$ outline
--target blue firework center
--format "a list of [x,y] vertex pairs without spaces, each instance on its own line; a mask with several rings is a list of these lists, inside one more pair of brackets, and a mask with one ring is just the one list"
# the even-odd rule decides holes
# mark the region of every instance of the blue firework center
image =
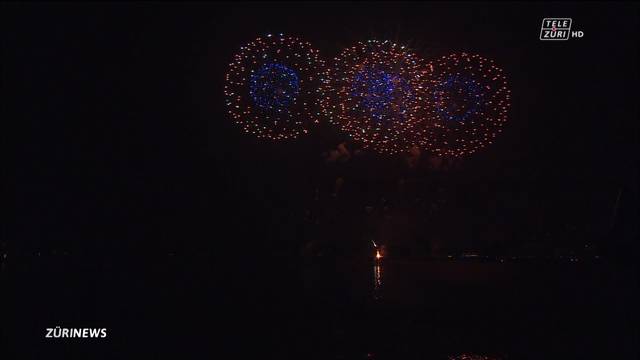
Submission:
[[484,100],[484,94],[479,83],[470,78],[458,75],[450,75],[442,82],[436,86],[433,94],[436,107],[436,111],[441,118],[447,121],[458,122],[464,122],[480,110]]
[[249,94],[254,103],[259,107],[265,110],[283,111],[294,103],[300,90],[300,82],[298,74],[292,69],[280,63],[267,63],[251,74],[249,84]]
[[372,66],[368,66],[356,73],[353,79],[351,90],[351,96],[359,100],[361,108],[369,112],[373,121],[380,122],[395,120],[403,121],[408,113],[408,103],[413,96],[413,91],[407,81],[400,76],[386,71],[380,67]]

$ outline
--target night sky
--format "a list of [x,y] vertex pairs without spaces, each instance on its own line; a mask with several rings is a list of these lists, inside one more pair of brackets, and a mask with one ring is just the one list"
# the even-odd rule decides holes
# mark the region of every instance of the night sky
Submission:
[[[621,358],[637,352],[637,301],[637,165],[638,7],[629,3],[304,3],[124,4],[2,4],[2,71],[6,193],[9,217],[0,244],[0,293],[11,295],[0,304],[9,320],[0,322],[0,348],[11,348],[17,358],[145,358],[220,357],[224,353],[283,358],[443,358],[466,349],[513,354],[513,358]],[[460,161],[454,171],[431,171],[426,153],[413,168],[405,157],[365,153],[356,157],[357,146],[327,122],[295,141],[264,141],[245,135],[226,113],[223,86],[229,64],[240,47],[266,33],[283,33],[307,39],[327,61],[355,42],[371,39],[390,40],[409,47],[427,60],[465,50],[494,60],[506,73],[513,101],[504,131],[492,145]],[[557,256],[545,265],[458,262],[447,256],[471,250],[490,256],[530,255]],[[572,30],[584,31],[584,38],[557,42],[539,41],[541,21],[546,17],[572,17]],[[390,296],[381,303],[369,296],[373,278],[371,239],[390,247],[381,288]],[[79,339],[44,339],[44,329],[53,326],[109,328],[109,339],[84,342]],[[392,260],[431,255],[418,271],[394,272]],[[352,155],[347,162],[327,162],[327,154],[344,142]],[[555,259],[567,254],[603,259],[573,264]],[[433,217],[425,217],[423,209],[444,203]],[[389,222],[366,213],[388,213]],[[419,357],[430,352],[441,357]]]
[[[387,39],[408,45],[427,60],[454,51],[476,52],[495,60],[506,71],[513,96],[510,120],[495,144],[464,161],[461,174],[450,185],[461,199],[458,215],[447,220],[451,226],[480,224],[494,218],[499,207],[512,228],[573,225],[587,227],[605,247],[622,248],[625,254],[631,244],[637,174],[634,155],[637,114],[637,8],[629,4],[478,4],[474,3],[430,4],[318,4],[260,3],[252,4],[106,5],[3,4],[3,37],[6,135],[11,162],[8,173],[13,218],[8,246],[20,251],[57,248],[96,253],[107,250],[121,252],[210,251],[220,246],[246,250],[246,245],[276,249],[283,214],[302,210],[318,183],[351,173],[354,182],[374,184],[395,181],[404,171],[402,159],[368,155],[358,164],[337,169],[326,166],[320,154],[336,147],[345,137],[326,124],[308,137],[285,143],[268,143],[244,135],[225,113],[222,90],[226,69],[238,47],[264,33],[277,32],[300,36],[312,43],[328,60],[349,44],[370,38]],[[542,17],[572,16],[574,30],[583,30],[585,37],[558,43],[538,40]],[[621,188],[621,203],[615,228],[608,231],[615,200]]]

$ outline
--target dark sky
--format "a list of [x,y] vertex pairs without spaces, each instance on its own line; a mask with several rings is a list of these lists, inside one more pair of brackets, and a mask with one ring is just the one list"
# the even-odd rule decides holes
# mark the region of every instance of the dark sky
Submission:
[[[496,61],[506,71],[514,97],[509,122],[496,144],[464,162],[464,177],[457,180],[462,194],[475,194],[468,207],[483,211],[486,201],[523,196],[531,200],[524,205],[546,213],[550,224],[564,218],[578,224],[606,224],[620,188],[625,211],[621,216],[629,224],[634,222],[636,197],[637,49],[638,6],[612,3],[560,4],[524,3],[501,4],[465,3],[407,4],[395,3],[318,4],[268,3],[244,4],[3,4],[3,73],[5,134],[10,158],[8,191],[14,207],[10,238],[14,247],[27,249],[64,247],[88,251],[107,249],[211,249],[216,244],[235,242],[255,244],[270,241],[267,235],[280,225],[272,209],[302,202],[312,188],[313,176],[326,173],[320,154],[341,142],[341,136],[329,128],[290,144],[267,144],[245,137],[225,115],[222,91],[224,73],[236,49],[263,33],[282,32],[306,38],[328,59],[353,42],[371,38],[390,39],[410,46],[427,59],[457,51],[477,52]],[[585,37],[564,42],[539,41],[540,24],[543,17],[572,17],[574,30],[583,30]],[[372,183],[400,161],[382,157],[367,164]],[[623,227],[623,237],[629,237],[636,227]],[[473,221],[472,210],[459,221]]]

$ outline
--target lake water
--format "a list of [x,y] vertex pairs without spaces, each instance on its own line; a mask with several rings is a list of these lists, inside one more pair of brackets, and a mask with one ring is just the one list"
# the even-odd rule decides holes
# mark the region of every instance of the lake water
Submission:
[[[615,265],[605,261],[572,263],[526,262],[510,263],[442,260],[417,262],[386,260],[377,264],[372,259],[250,259],[176,255],[141,259],[112,259],[105,257],[93,261],[71,257],[31,258],[4,268],[5,284],[12,310],[4,339],[21,358],[117,358],[135,356],[143,358],[191,358],[364,359],[447,359],[458,354],[474,354],[503,359],[618,359],[635,358],[637,346],[635,319],[636,279],[633,266]],[[107,339],[44,341],[45,327],[106,327],[110,333]]]

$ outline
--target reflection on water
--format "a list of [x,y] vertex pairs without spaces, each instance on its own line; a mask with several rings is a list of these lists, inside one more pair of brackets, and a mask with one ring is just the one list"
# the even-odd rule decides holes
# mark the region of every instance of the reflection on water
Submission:
[[373,268],[374,274],[374,287],[373,296],[374,300],[380,300],[382,297],[382,264],[381,264],[383,256],[382,253],[383,247],[378,245],[372,240],[373,247],[375,251],[374,264]]
[[373,267],[374,273],[374,289],[373,296],[375,300],[378,300],[382,298],[382,266],[380,262],[376,261]]

